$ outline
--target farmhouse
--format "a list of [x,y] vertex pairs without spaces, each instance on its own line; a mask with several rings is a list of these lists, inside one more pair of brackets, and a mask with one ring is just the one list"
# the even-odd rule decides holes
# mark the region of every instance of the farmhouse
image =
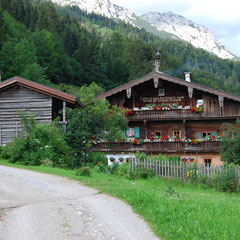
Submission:
[[[43,121],[50,122],[60,116],[60,124],[66,125],[66,117],[65,115],[66,107],[73,108],[80,104],[81,107],[81,103],[77,101],[76,97],[66,93],[45,86],[19,77],[14,77],[0,83],[0,145],[6,144],[12,140],[14,136],[19,136],[21,131],[20,115],[20,111],[23,110],[26,114],[30,114],[35,116],[37,121]],[[60,115],[60,111],[62,112]]]
[[161,58],[158,52],[155,57],[155,66],[154,70],[145,76],[115,88],[100,95],[96,98],[106,98],[112,105],[116,105],[121,108],[129,122],[129,129],[123,133],[129,140],[119,143],[110,143],[102,142],[93,146],[92,150],[105,152],[108,157],[113,157],[117,159],[121,157],[127,157],[129,153],[144,152],[148,154],[156,154],[161,153],[169,155],[176,155],[185,161],[194,159],[199,163],[207,165],[213,164],[222,164],[220,154],[221,137],[225,134],[222,127],[224,123],[234,123],[240,115],[240,97],[232,94],[227,93],[195,83],[191,82],[191,75],[189,72],[185,73],[185,79],[181,79],[163,74],[159,69]]

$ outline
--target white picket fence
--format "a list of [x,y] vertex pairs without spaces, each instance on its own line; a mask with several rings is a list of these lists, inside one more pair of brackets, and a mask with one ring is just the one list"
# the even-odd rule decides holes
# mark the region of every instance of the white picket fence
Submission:
[[234,166],[214,165],[208,165],[196,164],[193,162],[184,162],[168,161],[148,159],[141,160],[133,158],[130,161],[130,171],[134,171],[141,168],[150,169],[154,172],[154,174],[161,177],[174,178],[184,179],[185,178],[192,177],[198,178],[205,177],[209,179],[213,179],[218,176],[223,176],[229,173],[235,173],[240,180],[240,167],[238,166],[232,167]]

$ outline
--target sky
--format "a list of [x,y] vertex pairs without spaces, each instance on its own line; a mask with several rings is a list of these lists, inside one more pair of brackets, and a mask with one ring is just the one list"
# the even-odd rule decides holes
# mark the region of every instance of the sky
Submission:
[[195,22],[195,23],[203,25],[209,28],[214,34],[221,44],[225,46],[227,50],[236,55],[236,56],[240,56],[240,0],[112,0],[112,2],[120,6],[127,8],[136,14],[141,15],[150,11],[163,13],[162,12],[172,11],[189,19]]

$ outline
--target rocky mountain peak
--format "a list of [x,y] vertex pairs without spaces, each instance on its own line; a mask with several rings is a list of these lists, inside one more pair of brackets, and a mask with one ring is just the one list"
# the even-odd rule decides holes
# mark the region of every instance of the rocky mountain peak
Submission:
[[[212,32],[206,27],[198,24],[186,18],[171,11],[164,13],[154,12],[150,12],[143,15],[139,17],[135,14],[126,8],[114,4],[109,0],[52,0],[53,2],[62,6],[68,5],[73,6],[73,5],[77,6],[81,9],[91,13],[99,14],[112,19],[119,20],[132,25],[139,28],[145,28],[148,32],[150,28],[146,28],[147,24],[152,28],[154,27],[154,31],[158,33],[162,32],[166,32],[170,35],[181,39],[190,43],[197,48],[201,48],[215,54],[219,57],[225,59],[233,59],[236,57],[226,50],[222,44],[217,40]],[[139,19],[145,23],[145,24],[140,23]]]
[[160,13],[158,12],[150,12],[141,16],[141,18],[154,26],[160,31],[165,31],[173,34],[177,36],[181,39],[190,43],[194,46],[206,50],[215,54],[221,58],[226,59],[232,59],[236,57],[226,50],[221,44],[215,37],[213,33],[206,27],[202,25],[196,23],[184,17],[173,12]]

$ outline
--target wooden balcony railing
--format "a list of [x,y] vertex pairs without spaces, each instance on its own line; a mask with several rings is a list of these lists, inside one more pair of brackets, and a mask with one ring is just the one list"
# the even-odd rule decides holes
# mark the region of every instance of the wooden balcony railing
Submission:
[[142,152],[163,153],[173,153],[194,152],[219,152],[221,143],[220,141],[205,141],[198,143],[195,145],[185,142],[148,142],[138,145],[134,145],[128,142],[120,143],[98,143],[98,144],[91,147],[89,151],[100,152],[134,152],[138,151]]
[[195,113],[189,110],[171,109],[173,110],[155,111],[151,110],[139,111],[134,111],[133,115],[129,115],[126,117],[130,120],[140,120],[145,119],[143,120],[156,119],[170,119],[179,118],[183,119],[190,118],[198,118],[203,116],[203,112],[197,112]]

